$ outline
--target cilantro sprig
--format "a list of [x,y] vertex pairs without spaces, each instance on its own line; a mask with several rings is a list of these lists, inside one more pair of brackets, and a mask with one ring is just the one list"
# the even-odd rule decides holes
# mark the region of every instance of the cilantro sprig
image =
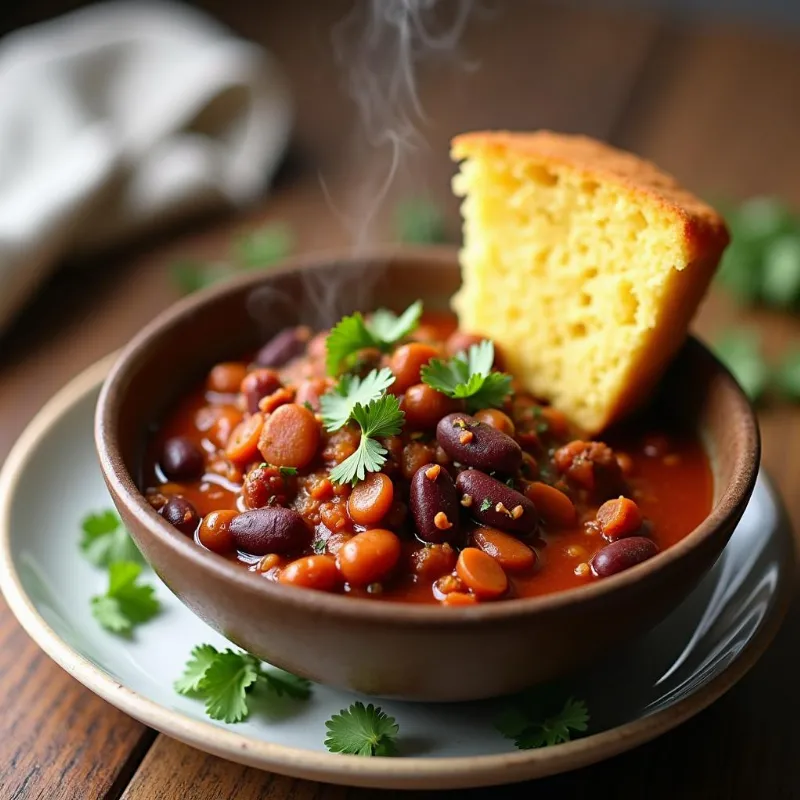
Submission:
[[414,331],[418,325],[423,308],[422,302],[418,300],[398,316],[387,309],[377,309],[367,321],[360,312],[343,317],[331,331],[326,340],[326,367],[329,374],[333,376],[339,375],[358,351],[367,348],[376,348],[384,352],[388,351],[398,342]]
[[124,561],[143,563],[143,559],[138,549],[128,533],[123,526],[118,515],[113,510],[104,510],[88,514],[81,522],[82,536],[80,542],[80,549],[88,560],[96,566],[107,567],[113,562]]
[[355,702],[347,709],[342,709],[339,713],[334,715],[326,722],[327,736],[324,743],[327,749],[332,752],[365,756],[393,756],[397,754],[396,741],[399,729],[395,719],[385,713],[382,709],[371,704],[366,706],[361,702]]
[[421,373],[422,381],[438,391],[452,398],[466,399],[467,410],[501,406],[511,391],[511,376],[504,373],[491,371],[494,360],[494,346],[490,340],[484,340],[471,346],[466,354],[461,352],[446,362],[435,358],[422,368]]
[[250,693],[260,688],[268,690],[278,696],[285,696],[295,699],[307,699],[311,693],[310,681],[276,668],[266,668],[260,660],[243,651],[237,652],[230,649],[219,651],[210,644],[202,644],[194,648],[181,676],[174,684],[176,691],[182,694],[204,699],[206,712],[210,718],[228,723],[240,722],[248,717],[250,710],[248,703]]
[[149,620],[160,611],[160,603],[154,595],[155,589],[151,586],[137,582],[142,570],[141,564],[128,561],[117,561],[109,564],[109,583],[105,594],[92,597],[91,603],[92,614],[103,627],[112,632],[130,638],[135,626]]
[[366,405],[379,398],[394,381],[395,377],[389,368],[379,370],[372,370],[362,379],[357,376],[349,375],[344,375],[333,389],[320,398],[322,417],[325,428],[329,431],[334,431],[344,426],[349,420],[356,404]]
[[513,740],[518,749],[530,749],[561,744],[571,740],[573,733],[583,733],[587,731],[590,717],[585,702],[570,697],[560,710],[548,712],[539,694],[525,693],[495,721],[495,726],[502,735]]
[[356,483],[364,479],[367,472],[379,472],[386,460],[387,450],[376,439],[394,435],[400,432],[405,415],[400,409],[398,400],[394,395],[388,394],[370,402],[367,406],[357,403],[353,406],[352,417],[361,428],[361,439],[356,451],[330,471],[330,479],[337,484]]

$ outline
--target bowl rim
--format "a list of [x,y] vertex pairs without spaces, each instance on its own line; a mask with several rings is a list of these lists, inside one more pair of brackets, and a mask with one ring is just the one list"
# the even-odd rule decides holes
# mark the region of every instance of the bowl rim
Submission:
[[129,375],[146,360],[148,346],[168,333],[175,324],[225,296],[293,272],[329,267],[333,262],[374,264],[399,259],[420,265],[436,262],[440,267],[457,267],[454,248],[445,246],[405,247],[393,246],[373,249],[354,255],[345,251],[323,251],[290,258],[266,271],[251,272],[191,294],[168,307],[145,325],[119,353],[103,383],[96,407],[94,437],[102,473],[112,492],[149,534],[186,561],[186,567],[211,578],[234,583],[241,592],[319,615],[365,621],[390,621],[395,625],[451,628],[501,621],[506,622],[537,613],[564,612],[635,584],[675,564],[703,546],[729,517],[745,506],[755,484],[760,460],[760,434],[753,407],[731,374],[707,348],[691,336],[683,347],[696,346],[709,358],[740,409],[741,424],[732,434],[744,441],[740,456],[734,466],[734,476],[706,518],[680,541],[646,561],[620,573],[583,586],[530,598],[519,598],[444,610],[433,604],[390,603],[282,585],[244,569],[221,556],[203,548],[165,522],[148,503],[124,463],[118,437],[118,414]]

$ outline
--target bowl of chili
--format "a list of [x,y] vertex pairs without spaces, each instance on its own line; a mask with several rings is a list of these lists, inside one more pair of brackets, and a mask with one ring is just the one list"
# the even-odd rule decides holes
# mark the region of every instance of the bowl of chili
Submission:
[[597,440],[582,436],[553,408],[529,395],[502,371],[502,354],[474,333],[458,331],[446,310],[459,281],[458,262],[450,249],[426,248],[303,258],[205,290],[176,304],[140,332],[120,354],[98,400],[95,434],[103,474],[125,524],[156,573],[192,611],[239,646],[272,663],[317,681],[378,696],[437,701],[472,700],[506,693],[565,674],[648,630],[683,600],[718,557],[745,508],[757,475],[760,447],[755,414],[733,378],[699,342],[689,338],[643,411]]

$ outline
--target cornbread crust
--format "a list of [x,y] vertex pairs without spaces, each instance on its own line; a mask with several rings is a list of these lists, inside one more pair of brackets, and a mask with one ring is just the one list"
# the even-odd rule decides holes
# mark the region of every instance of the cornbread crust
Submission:
[[[510,351],[510,366],[527,389],[553,402],[590,434],[595,434],[642,403],[685,338],[691,320],[708,286],[729,237],[724,220],[709,206],[680,186],[675,179],[650,162],[587,137],[557,134],[549,131],[521,133],[487,131],[464,134],[453,138],[451,154],[454,160],[515,167],[541,167],[573,183],[583,181],[611,189],[626,203],[626,209],[641,208],[671,244],[675,262],[652,265],[659,272],[651,283],[657,287],[652,292],[652,319],[631,334],[635,342],[615,360],[614,369],[619,371],[619,381],[585,409],[571,402],[562,381],[575,380],[575,371],[585,370],[584,363],[564,363],[563,379],[543,377],[533,354],[520,355],[522,343],[518,330],[511,335],[501,313],[480,315],[475,307],[488,279],[486,266],[474,267],[471,247],[492,236],[486,225],[467,210],[471,193],[485,192],[488,178],[481,176],[482,186],[471,185],[464,171],[454,179],[454,191],[466,196],[462,272],[465,285],[453,301],[463,328],[493,337],[503,349]],[[543,288],[538,277],[528,278],[526,291],[532,297]],[[533,211],[549,215],[569,212],[532,205]],[[575,301],[575,297],[563,297],[564,308]],[[508,191],[524,187],[519,179]],[[548,325],[548,319],[537,319],[536,325]],[[493,191],[502,193],[505,188],[494,186]],[[533,203],[547,202],[540,195]],[[569,226],[569,218],[558,222]]]

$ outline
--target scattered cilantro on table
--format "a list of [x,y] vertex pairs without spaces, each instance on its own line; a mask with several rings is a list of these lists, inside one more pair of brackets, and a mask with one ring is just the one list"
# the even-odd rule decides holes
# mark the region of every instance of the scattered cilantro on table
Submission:
[[355,452],[330,471],[329,479],[338,484],[355,483],[364,479],[367,472],[378,472],[386,461],[387,449],[376,439],[399,434],[405,415],[400,409],[398,400],[394,395],[386,394],[366,405],[356,403],[352,410],[352,417],[361,429],[361,439]]
[[786,354],[775,370],[774,377],[777,389],[786,397],[796,402],[800,402],[800,349],[795,349]]
[[357,376],[349,375],[344,375],[333,389],[320,398],[322,417],[326,430],[332,432],[344,426],[350,420],[356,403],[364,406],[380,398],[387,388],[394,382],[395,378],[390,369],[384,368],[380,370],[372,370],[362,379]]
[[91,603],[92,614],[103,627],[112,632],[127,637],[131,635],[134,627],[149,620],[159,612],[160,604],[154,593],[154,587],[137,582],[142,570],[141,564],[128,561],[115,561],[108,566],[109,584],[105,594],[92,597]]
[[205,261],[197,259],[186,259],[176,262],[171,268],[172,279],[176,286],[182,293],[187,294],[209,286],[244,270],[269,266],[290,254],[294,244],[291,228],[282,223],[271,223],[240,235],[235,241],[232,254],[227,261]]
[[441,243],[447,241],[445,221],[444,215],[439,207],[430,201],[419,199],[409,199],[399,204],[395,211],[395,230],[397,239],[402,242],[410,244],[428,244]]
[[111,509],[89,514],[81,521],[82,536],[80,542],[80,549],[88,560],[96,566],[107,567],[112,563],[120,561],[139,562],[143,561],[141,554],[128,533],[123,526],[118,515]]
[[395,719],[385,713],[382,709],[371,704],[366,706],[361,702],[355,702],[347,709],[342,709],[339,713],[334,715],[326,722],[327,736],[324,743],[330,752],[365,756],[393,756],[397,754],[396,741],[399,729]]
[[491,371],[494,360],[494,347],[490,339],[471,345],[467,353],[460,353],[447,361],[433,359],[421,369],[422,381],[436,390],[452,398],[466,399],[467,410],[501,406],[511,391],[511,376],[504,373]]
[[800,215],[795,214],[785,203],[774,197],[753,197],[736,206],[720,203],[731,233],[731,242],[723,255],[717,279],[742,303],[749,305],[760,303],[777,308],[792,308],[800,304]]
[[769,382],[770,372],[762,354],[760,337],[756,332],[748,329],[738,329],[725,332],[713,345],[713,350],[720,360],[726,365],[750,399],[754,403],[761,397]]
[[506,738],[513,739],[517,749],[532,749],[564,743],[570,741],[574,733],[584,733],[588,730],[589,715],[586,704],[582,701],[570,697],[561,708],[548,708],[548,703],[539,690],[518,695],[514,704],[504,711],[495,721],[495,727]]
[[399,316],[384,308],[376,310],[368,321],[359,311],[344,317],[334,326],[326,340],[326,368],[330,375],[337,376],[358,351],[367,348],[376,348],[386,353],[396,344],[415,330],[418,325],[423,308],[422,302],[418,300],[412,304]]
[[195,647],[181,677],[175,682],[174,687],[178,693],[205,699],[206,714],[213,719],[230,723],[243,721],[249,714],[248,698],[251,692],[260,688],[266,689],[281,697],[285,696],[295,699],[307,699],[311,693],[311,683],[305,679],[275,668],[266,669],[262,661],[245,652],[236,652],[230,649],[219,651],[211,645],[203,644]]

